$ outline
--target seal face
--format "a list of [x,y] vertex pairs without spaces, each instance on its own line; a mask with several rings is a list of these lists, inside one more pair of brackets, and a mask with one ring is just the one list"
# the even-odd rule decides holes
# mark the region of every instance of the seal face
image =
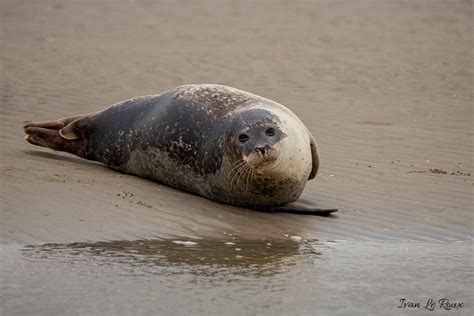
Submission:
[[242,206],[272,206],[283,205],[298,199],[308,180],[315,177],[319,164],[319,158],[315,141],[305,126],[289,109],[278,103],[250,93],[222,85],[199,84],[181,86],[158,95],[140,97],[118,103],[100,112],[48,122],[25,124],[27,139],[30,143],[72,153],[84,158],[99,161],[119,171],[153,179],[170,186],[225,203]]

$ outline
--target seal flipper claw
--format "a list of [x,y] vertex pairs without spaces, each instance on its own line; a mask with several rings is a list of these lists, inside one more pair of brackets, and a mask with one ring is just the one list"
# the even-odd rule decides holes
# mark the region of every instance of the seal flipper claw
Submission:
[[278,206],[262,207],[258,207],[254,208],[255,210],[265,212],[285,213],[289,213],[307,215],[327,216],[333,213],[338,211],[338,209],[334,208],[325,209],[316,207],[312,202],[304,199],[301,199],[294,202],[291,202],[284,205]]

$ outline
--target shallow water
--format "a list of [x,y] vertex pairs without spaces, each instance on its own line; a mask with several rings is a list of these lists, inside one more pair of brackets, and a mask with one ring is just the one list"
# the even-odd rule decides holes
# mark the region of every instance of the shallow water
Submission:
[[472,311],[472,292],[467,291],[473,283],[471,242],[435,243],[418,242],[342,241],[294,240],[285,237],[279,240],[243,240],[229,235],[221,240],[150,240],[63,244],[23,247],[1,247],[2,273],[2,303],[4,315],[99,314],[122,314],[263,315],[349,315],[388,314],[399,315],[409,313],[410,308],[399,308],[401,299],[422,303],[416,314],[433,314],[423,307],[430,298],[436,301],[435,312],[446,312],[437,302],[445,297],[451,302],[462,302],[464,306],[455,310],[455,314],[469,315]]

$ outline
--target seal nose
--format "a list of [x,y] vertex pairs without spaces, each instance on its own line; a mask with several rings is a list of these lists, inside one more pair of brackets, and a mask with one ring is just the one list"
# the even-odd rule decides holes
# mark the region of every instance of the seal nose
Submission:
[[270,146],[265,144],[266,145],[260,145],[255,148],[256,151],[259,152],[264,156],[265,156],[270,148]]

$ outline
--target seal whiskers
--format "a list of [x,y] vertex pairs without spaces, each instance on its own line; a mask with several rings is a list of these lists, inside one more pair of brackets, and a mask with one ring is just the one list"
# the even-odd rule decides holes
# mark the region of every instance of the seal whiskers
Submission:
[[246,163],[246,162],[242,160],[243,161],[237,161],[233,164],[238,164],[230,170],[228,174],[228,177],[230,177],[231,173]]
[[230,184],[231,188],[235,178],[236,179],[237,179],[236,185],[238,185],[240,183],[240,179],[247,165],[247,163],[248,162],[244,161],[234,170],[235,173],[230,182]]
[[247,176],[246,187],[246,191],[248,190],[249,182],[251,182],[251,177],[253,180],[253,176],[254,170],[249,164],[247,169],[248,171]]

